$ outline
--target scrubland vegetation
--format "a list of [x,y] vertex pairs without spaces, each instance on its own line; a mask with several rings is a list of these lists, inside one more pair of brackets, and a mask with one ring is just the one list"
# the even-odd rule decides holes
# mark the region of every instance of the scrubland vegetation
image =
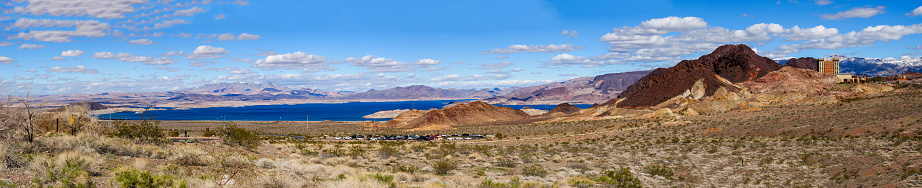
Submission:
[[195,136],[213,136],[221,139],[214,141],[189,139],[171,140],[166,138],[176,122],[159,122],[149,117],[140,121],[102,122],[86,115],[85,109],[74,108],[53,112],[37,112],[30,118],[25,108],[0,105],[0,132],[0,186],[13,187],[361,187],[845,187],[871,186],[922,187],[922,115],[914,110],[922,108],[922,90],[911,89],[829,105],[767,107],[759,111],[737,111],[707,116],[686,116],[678,118],[620,119],[502,125],[468,125],[440,133],[465,133],[503,134],[505,138],[464,141],[334,141],[317,139],[325,135],[374,134],[409,134],[402,130],[348,131],[349,125],[323,126],[289,134],[305,135],[314,139],[302,140],[289,137],[260,135],[260,133],[281,133],[280,129],[293,130],[303,126],[267,123],[257,128],[249,122],[214,122],[210,125],[192,129]]

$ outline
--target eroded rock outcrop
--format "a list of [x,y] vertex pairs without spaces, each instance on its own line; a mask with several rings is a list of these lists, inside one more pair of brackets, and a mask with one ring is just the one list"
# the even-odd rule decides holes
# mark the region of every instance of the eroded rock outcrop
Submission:
[[757,55],[752,49],[745,45],[727,45],[719,47],[711,53],[700,57],[696,60],[683,60],[675,66],[667,69],[661,68],[655,70],[626,89],[618,98],[623,100],[614,99],[602,104],[629,108],[650,107],[667,101],[688,91],[700,81],[704,88],[704,96],[712,96],[719,88],[723,87],[737,93],[739,89],[733,84],[755,80],[773,71],[780,69],[781,65],[770,59]]

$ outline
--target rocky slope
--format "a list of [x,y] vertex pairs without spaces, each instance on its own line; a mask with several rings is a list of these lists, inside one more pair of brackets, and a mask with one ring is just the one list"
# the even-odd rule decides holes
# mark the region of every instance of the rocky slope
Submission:
[[431,126],[441,126],[439,127],[499,121],[506,121],[523,119],[531,116],[523,111],[505,107],[497,106],[478,101],[474,101],[466,104],[458,104],[443,109],[426,111],[412,110],[402,114],[389,121],[382,124],[366,124],[363,128],[419,128]]
[[631,108],[654,106],[680,95],[688,95],[690,90],[697,82],[701,82],[704,88],[702,94],[693,96],[698,99],[715,94],[719,88],[727,88],[734,92],[738,91],[739,86],[735,86],[735,83],[745,82],[757,79],[773,71],[780,69],[781,65],[768,58],[757,55],[752,49],[744,44],[721,46],[709,54],[702,56],[695,60],[683,60],[675,66],[667,69],[661,68],[655,70],[629,87],[616,99],[611,100],[601,105],[613,105]]
[[590,104],[603,102],[615,97],[622,91],[642,77],[650,73],[652,71],[636,71],[634,72],[614,73],[590,77],[582,77],[576,78],[560,83],[554,83],[522,88],[514,91],[507,95],[500,96],[483,99],[482,101],[493,104],[524,105],[546,104],[571,103],[581,103]]
[[554,113],[558,112],[566,114],[570,114],[573,113],[578,112],[581,110],[580,108],[568,103],[561,103],[547,113]]
[[787,66],[797,68],[806,69],[816,71],[818,70],[818,59],[811,57],[802,57],[800,58],[790,58],[792,59],[786,61],[784,65],[785,66]]

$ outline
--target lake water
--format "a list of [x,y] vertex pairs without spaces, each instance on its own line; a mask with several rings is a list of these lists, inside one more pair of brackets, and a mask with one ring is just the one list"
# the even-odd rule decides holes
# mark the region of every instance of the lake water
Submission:
[[[414,109],[427,110],[433,108],[440,109],[444,106],[456,100],[432,100],[430,101],[408,101],[386,102],[361,102],[339,103],[316,103],[285,105],[263,105],[236,107],[193,108],[182,110],[171,109],[150,111],[150,115],[154,115],[154,120],[216,120],[221,121],[225,120],[240,121],[304,121],[307,115],[313,121],[331,120],[336,121],[363,121],[362,117],[379,111],[401,109]],[[99,119],[109,119],[110,114],[112,118],[135,120],[140,119],[140,115],[133,112],[121,112],[117,113],[100,115]],[[537,109],[548,110],[552,109],[557,105],[499,105],[517,109],[527,106]],[[582,109],[592,106],[587,104],[575,104]],[[380,121],[389,119],[376,119]]]

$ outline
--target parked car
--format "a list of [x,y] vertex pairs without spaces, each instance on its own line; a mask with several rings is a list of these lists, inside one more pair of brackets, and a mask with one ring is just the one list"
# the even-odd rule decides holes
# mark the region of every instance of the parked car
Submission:
[[332,139],[337,140],[343,139],[340,137],[335,137]]

